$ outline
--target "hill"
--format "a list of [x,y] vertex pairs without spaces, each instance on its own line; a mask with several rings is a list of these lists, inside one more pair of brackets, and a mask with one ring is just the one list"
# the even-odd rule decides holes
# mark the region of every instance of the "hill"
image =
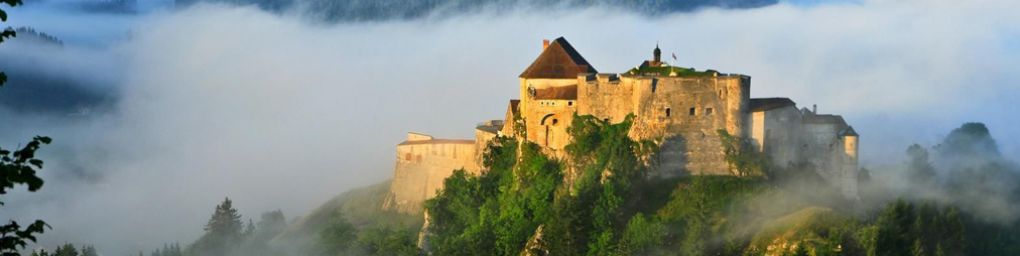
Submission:
[[333,218],[339,214],[359,231],[378,229],[407,229],[416,231],[422,225],[423,219],[422,214],[412,215],[382,210],[382,202],[389,193],[390,181],[380,183],[360,188],[353,189],[336,196],[308,214],[289,224],[285,230],[270,242],[286,251],[307,251],[316,249],[320,234],[329,226]]

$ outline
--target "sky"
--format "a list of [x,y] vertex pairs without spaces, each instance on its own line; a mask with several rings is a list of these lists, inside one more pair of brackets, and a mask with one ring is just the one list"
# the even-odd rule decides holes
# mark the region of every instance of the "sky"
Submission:
[[251,7],[200,5],[177,11],[154,3],[139,14],[84,13],[47,3],[12,8],[7,26],[29,26],[65,41],[63,48],[9,42],[0,46],[0,63],[82,82],[72,89],[113,94],[112,100],[83,114],[23,112],[0,108],[0,141],[6,149],[38,134],[54,137],[55,143],[42,149],[44,187],[38,193],[15,192],[4,197],[4,217],[20,220],[43,218],[55,228],[44,235],[40,244],[93,243],[102,251],[117,255],[155,248],[165,242],[189,242],[198,237],[215,204],[229,196],[245,218],[279,208],[292,219],[348,189],[383,181],[392,175],[395,147],[410,130],[444,137],[471,138],[476,122],[501,118],[509,99],[518,97],[517,75],[540,53],[542,40],[564,36],[599,72],[622,72],[648,58],[657,42],[666,56],[677,54],[677,65],[752,76],[752,97],[790,97],[802,108],[817,104],[820,113],[842,114],[861,135],[861,161],[865,167],[898,164],[910,143],[933,144],[964,122],[986,122],[1006,156],[1020,160],[1020,123],[1014,101],[1020,94],[1020,35],[1020,1],[875,1],[800,1],[747,10],[705,10],[652,17],[606,9],[490,12],[415,20],[328,24],[313,22],[294,13],[270,14]]

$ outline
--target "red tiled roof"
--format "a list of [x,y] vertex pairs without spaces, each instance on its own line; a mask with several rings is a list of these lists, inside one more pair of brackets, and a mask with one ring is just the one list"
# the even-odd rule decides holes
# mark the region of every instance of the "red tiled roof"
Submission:
[[520,76],[520,78],[542,78],[561,79],[576,78],[579,73],[598,73],[563,37],[555,39],[548,47],[547,46],[539,56]]

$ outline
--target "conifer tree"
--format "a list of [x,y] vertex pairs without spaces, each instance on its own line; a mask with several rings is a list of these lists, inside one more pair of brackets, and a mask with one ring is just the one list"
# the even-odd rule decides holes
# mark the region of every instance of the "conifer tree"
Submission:
[[72,244],[68,244],[70,243],[64,245],[57,248],[53,255],[56,256],[78,256],[80,255],[76,247]]
[[81,255],[84,256],[98,256],[98,252],[97,251],[94,247],[93,245],[85,245],[87,246],[83,246],[81,250]]
[[243,225],[241,219],[241,215],[232,207],[232,202],[228,197],[223,202],[216,206],[213,214],[204,229],[207,232],[193,245],[192,250],[193,254],[198,255],[225,255],[232,249],[238,245],[242,236],[242,231]]

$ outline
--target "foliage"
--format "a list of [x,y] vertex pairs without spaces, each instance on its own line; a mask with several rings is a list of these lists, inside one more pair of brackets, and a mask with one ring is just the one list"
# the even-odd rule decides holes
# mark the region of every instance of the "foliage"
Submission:
[[65,244],[57,247],[55,251],[52,254],[44,249],[40,249],[35,251],[30,255],[34,256],[97,256],[99,255],[96,249],[92,245],[88,245],[82,246],[80,252],[74,245],[70,243]]
[[163,248],[161,249],[157,249],[150,254],[152,256],[182,256],[184,255],[179,245],[179,244],[174,243],[176,244],[164,244]]
[[[26,185],[31,193],[43,187],[43,180],[36,175],[37,170],[43,168],[43,161],[35,157],[35,152],[44,144],[48,144],[52,141],[48,137],[36,136],[21,149],[13,152],[0,148],[0,186],[0,195],[5,194],[11,189],[18,185]],[[37,220],[22,228],[21,224],[12,220],[8,223],[0,226],[0,255],[20,255],[18,250],[25,247],[28,241],[36,242],[36,234],[41,234],[49,226],[41,220]],[[16,31],[7,28],[0,32],[0,43],[4,42],[5,39],[16,36]],[[12,8],[23,3],[19,0],[0,0],[0,4],[6,4]],[[0,8],[0,21],[6,22],[8,17],[7,12]],[[7,75],[0,71],[0,88],[7,81]],[[1,200],[0,205],[4,205]]]
[[[692,176],[680,182],[673,191],[669,201],[655,213],[673,231],[671,235],[679,237],[679,249],[687,255],[711,255],[723,253],[736,247],[744,248],[735,244],[748,244],[747,238],[727,236],[728,230],[737,228],[731,220],[734,216],[749,215],[748,200],[767,189],[761,178],[747,177],[715,176]],[[711,239],[717,236],[724,239]]]
[[901,200],[889,204],[879,215],[877,221],[874,225],[876,232],[873,244],[866,244],[873,249],[868,250],[870,255],[933,255],[940,250],[943,254],[952,255],[964,255],[964,231],[963,220],[956,209],[952,207],[938,207],[934,202],[913,203]]
[[443,255],[491,254],[502,255],[517,255],[541,222],[549,217],[555,191],[562,179],[561,164],[541,153],[539,145],[500,136],[491,142],[483,157],[483,163],[487,169],[479,176],[468,175],[464,170],[455,171],[444,183],[444,189],[434,198],[426,202],[431,228],[428,238],[435,253]]
[[418,255],[419,251],[416,245],[417,232],[408,228],[373,227],[359,232],[357,243],[361,251],[367,255]]
[[643,213],[638,213],[631,218],[627,225],[625,230],[622,235],[616,254],[623,255],[646,255],[651,254],[653,249],[663,247],[667,232],[666,226],[660,221],[647,217]]
[[356,237],[357,231],[354,226],[348,222],[341,211],[337,211],[328,225],[320,234],[321,255],[341,255],[349,248]]
[[769,165],[767,157],[763,154],[754,149],[749,140],[729,134],[726,130],[720,129],[717,132],[724,147],[725,159],[730,166],[738,171],[739,176],[747,176],[751,175],[760,176],[767,174]]
[[663,65],[664,66],[656,67],[647,66],[643,67],[636,67],[631,69],[626,72],[628,74],[641,74],[639,75],[652,74],[662,76],[668,76],[672,73],[676,73],[679,77],[692,77],[711,76],[718,73],[714,71],[698,71],[693,68],[678,67]]
[[204,229],[206,233],[190,247],[190,253],[194,255],[226,255],[238,246],[242,238],[242,227],[241,216],[232,205],[232,201],[227,197],[223,202],[215,207],[214,212]]

